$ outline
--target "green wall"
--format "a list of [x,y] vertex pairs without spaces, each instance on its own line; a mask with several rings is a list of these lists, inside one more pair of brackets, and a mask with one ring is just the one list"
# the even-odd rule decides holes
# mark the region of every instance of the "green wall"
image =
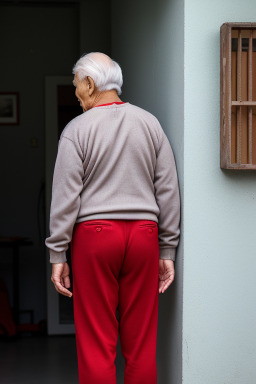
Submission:
[[225,22],[255,22],[256,3],[250,0],[240,1],[211,1],[185,0],[185,66],[184,165],[184,214],[185,220],[183,308],[183,384],[256,384],[256,238],[256,172],[223,170],[220,167],[220,105],[220,56],[220,26]]

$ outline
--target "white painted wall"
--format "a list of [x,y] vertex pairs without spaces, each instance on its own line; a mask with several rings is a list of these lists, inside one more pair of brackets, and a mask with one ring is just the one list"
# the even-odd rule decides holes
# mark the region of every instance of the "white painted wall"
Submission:
[[256,3],[250,0],[241,1],[229,0],[224,2],[220,0],[213,1],[185,0],[185,96],[184,167],[184,216],[185,220],[183,310],[183,384],[256,384],[256,235],[256,171],[232,171],[220,169],[220,151],[219,78],[220,74],[219,47],[219,29],[222,23],[230,21],[255,22]]
[[[184,96],[183,89],[184,35],[183,31],[184,25],[183,2],[179,0],[155,2],[154,0],[147,0],[123,2],[112,0],[112,57],[120,64],[123,71],[124,82],[122,95],[120,96],[123,101],[128,101],[150,111],[158,118],[169,139],[172,146],[177,165],[180,186],[181,198],[183,202],[183,166]],[[158,382],[165,384],[169,383],[180,384],[182,380],[182,307],[183,263],[183,223],[181,237],[175,264],[176,274],[175,280],[165,293],[159,297],[158,343],[157,350],[158,374]]]

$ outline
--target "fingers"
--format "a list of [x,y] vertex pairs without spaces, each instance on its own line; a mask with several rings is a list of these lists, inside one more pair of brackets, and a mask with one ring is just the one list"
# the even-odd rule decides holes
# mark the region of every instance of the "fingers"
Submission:
[[170,279],[164,282],[160,282],[159,287],[159,293],[164,293],[171,284],[174,281]]
[[67,263],[63,263],[55,264],[53,262],[51,280],[53,283],[57,292],[65,296],[72,297],[72,292],[71,292],[66,288],[70,288],[69,267]]
[[66,288],[70,288],[71,284],[70,285],[70,280],[69,276],[65,276],[63,279],[64,285]]
[[163,275],[159,275],[159,293],[164,293],[166,290],[171,284],[174,280],[175,273],[173,272],[171,273],[170,273],[168,278],[163,278]]
[[166,273],[159,273],[159,279],[164,281],[165,280],[169,278],[173,273],[174,272],[168,271],[164,272]]
[[61,294],[65,296],[71,297],[72,295],[72,293],[64,287],[61,283],[57,281],[57,282],[54,283],[56,290]]
[[62,283],[60,278],[60,281],[57,281],[54,277],[51,277],[51,281],[52,281],[54,285],[56,290],[61,294],[65,296],[72,297],[72,292],[71,292],[67,289],[64,287],[64,283],[63,282]]
[[159,259],[159,293],[164,293],[169,286],[170,286],[174,279],[175,273],[174,262],[173,260],[165,259]]

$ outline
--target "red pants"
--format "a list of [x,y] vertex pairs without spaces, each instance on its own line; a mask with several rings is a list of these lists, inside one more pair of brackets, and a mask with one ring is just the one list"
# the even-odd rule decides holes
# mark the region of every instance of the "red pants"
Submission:
[[[116,384],[116,348],[119,331],[122,354],[125,360],[124,384],[157,384],[156,346],[157,342],[159,258],[158,227],[156,222],[149,220],[116,220],[96,219],[75,224],[71,244],[71,256],[73,283],[73,302],[78,364],[79,384]],[[118,307],[119,321],[115,315]]]

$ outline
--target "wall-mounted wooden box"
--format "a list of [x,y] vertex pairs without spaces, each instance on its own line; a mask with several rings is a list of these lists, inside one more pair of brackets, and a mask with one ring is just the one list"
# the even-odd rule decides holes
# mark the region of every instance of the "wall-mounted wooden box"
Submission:
[[220,30],[220,167],[227,169],[252,169],[256,170],[256,23],[227,22],[221,25]]

